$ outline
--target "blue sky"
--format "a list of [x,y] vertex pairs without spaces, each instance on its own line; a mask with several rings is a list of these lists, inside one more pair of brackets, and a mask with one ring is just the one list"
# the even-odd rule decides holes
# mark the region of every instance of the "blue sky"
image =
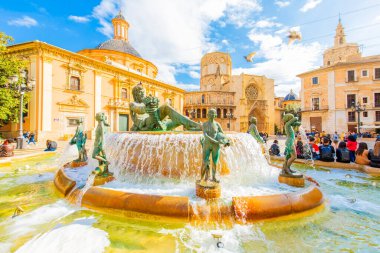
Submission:
[[[346,31],[348,42],[356,42],[363,45],[363,55],[371,55],[380,54],[380,2],[375,0],[242,0],[88,0],[44,1],[40,0],[15,0],[2,2],[0,6],[0,30],[14,37],[16,43],[35,40],[43,41],[74,52],[87,48],[93,48],[112,36],[111,20],[120,10],[130,24],[129,35],[130,42],[144,58],[156,64],[159,68],[159,79],[186,89],[197,89],[199,85],[199,64],[202,54],[213,51],[222,51],[231,53],[234,74],[246,73],[262,75],[275,79],[277,95],[285,95],[291,88],[299,92],[300,82],[296,75],[322,65],[322,52],[332,44],[339,12]],[[304,38],[288,46],[287,35],[289,30],[299,30]],[[252,63],[246,62],[243,57],[253,51],[258,52]]]

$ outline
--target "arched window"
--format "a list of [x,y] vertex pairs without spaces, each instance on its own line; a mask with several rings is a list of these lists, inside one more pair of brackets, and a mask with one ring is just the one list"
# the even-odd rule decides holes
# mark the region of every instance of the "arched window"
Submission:
[[126,88],[122,88],[121,91],[121,98],[123,99],[127,99],[128,97],[128,92]]
[[227,109],[223,109],[223,118],[227,118]]
[[221,110],[219,107],[217,110],[217,118],[221,118]]
[[201,118],[201,110],[199,109],[197,109],[197,118]]
[[202,118],[206,118],[207,116],[207,110],[206,109],[202,109]]
[[70,79],[70,89],[73,90],[78,90],[79,92],[80,88],[80,78],[75,76],[71,76]]
[[201,99],[202,104],[206,103],[205,102],[205,95],[203,93]]

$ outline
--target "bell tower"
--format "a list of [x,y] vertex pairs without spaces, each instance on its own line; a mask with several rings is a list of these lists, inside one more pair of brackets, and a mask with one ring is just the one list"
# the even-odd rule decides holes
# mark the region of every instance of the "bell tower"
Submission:
[[112,22],[114,30],[114,39],[128,41],[128,34],[129,24],[121,13],[121,11],[120,10],[119,14],[112,19]]
[[340,16],[339,18],[339,22],[336,28],[336,33],[334,42],[334,46],[336,47],[342,45],[346,43],[346,36],[344,32],[344,28],[341,22]]

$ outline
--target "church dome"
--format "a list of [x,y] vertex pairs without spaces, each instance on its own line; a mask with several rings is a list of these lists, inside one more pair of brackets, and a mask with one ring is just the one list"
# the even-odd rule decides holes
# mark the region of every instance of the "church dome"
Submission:
[[284,101],[298,100],[298,99],[297,95],[292,91],[294,90],[291,90],[290,93],[285,96]]
[[111,50],[117,51],[130,54],[135,56],[141,58],[140,54],[135,50],[129,42],[121,39],[111,39],[102,43],[96,47],[96,49],[100,49]]

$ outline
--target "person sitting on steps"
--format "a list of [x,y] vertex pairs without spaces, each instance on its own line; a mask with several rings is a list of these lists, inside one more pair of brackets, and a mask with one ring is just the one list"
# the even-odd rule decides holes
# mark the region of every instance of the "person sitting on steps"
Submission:
[[320,160],[323,161],[328,162],[332,162],[334,161],[334,157],[335,151],[333,147],[330,144],[329,138],[325,137],[323,137],[323,144],[319,146],[320,156]]
[[346,163],[350,163],[350,153],[348,149],[347,150],[346,142],[342,141],[339,144],[337,149],[336,150],[336,154],[337,160],[336,160],[337,162]]

